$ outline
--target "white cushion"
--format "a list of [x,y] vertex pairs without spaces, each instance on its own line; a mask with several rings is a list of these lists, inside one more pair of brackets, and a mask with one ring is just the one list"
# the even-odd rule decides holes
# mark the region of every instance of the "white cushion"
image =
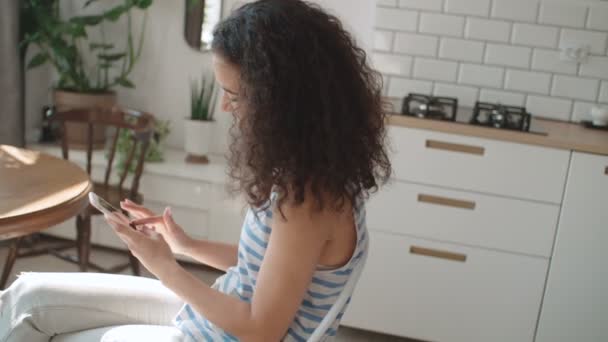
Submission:
[[157,342],[180,342],[185,340],[183,335],[180,330],[175,327],[169,326],[143,325],[121,325],[119,326],[111,326],[58,335],[52,338],[50,342],[138,342],[142,341]]

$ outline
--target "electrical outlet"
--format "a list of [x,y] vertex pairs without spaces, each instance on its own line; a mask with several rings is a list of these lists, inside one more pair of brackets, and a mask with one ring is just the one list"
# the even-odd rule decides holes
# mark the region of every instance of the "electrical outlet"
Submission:
[[586,63],[590,52],[590,46],[585,44],[580,44],[572,43],[570,44],[563,44],[560,48],[561,53],[560,54],[560,60],[565,61],[579,63]]

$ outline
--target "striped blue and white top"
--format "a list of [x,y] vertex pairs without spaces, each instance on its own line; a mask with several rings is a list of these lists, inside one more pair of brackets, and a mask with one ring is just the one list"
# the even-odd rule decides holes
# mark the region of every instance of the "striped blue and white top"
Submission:
[[[340,294],[351,274],[366,251],[368,235],[366,225],[364,200],[357,200],[353,209],[353,213],[356,224],[357,236],[357,245],[352,257],[345,265],[336,269],[327,269],[319,266],[313,275],[312,281],[298,311],[283,340],[287,342],[296,341],[306,341],[320,323]],[[256,286],[257,275],[263,260],[270,236],[272,232],[272,209],[257,211],[249,208],[243,224],[238,250],[238,264],[228,269],[226,274],[217,279],[213,288],[247,302],[251,302]],[[225,332],[194,310],[189,304],[185,304],[174,319],[174,324],[194,341],[238,341],[237,338]],[[335,335],[341,318],[347,306],[345,306],[325,334],[323,339]],[[277,198],[273,195],[272,200]]]

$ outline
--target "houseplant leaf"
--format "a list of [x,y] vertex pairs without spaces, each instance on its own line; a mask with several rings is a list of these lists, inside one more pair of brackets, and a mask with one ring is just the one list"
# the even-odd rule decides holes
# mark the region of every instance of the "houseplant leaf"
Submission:
[[92,4],[92,3],[98,1],[96,0],[87,0],[83,6],[84,7],[82,8],[87,7]]
[[103,20],[103,16],[97,15],[90,15],[88,16],[79,16],[71,18],[70,21],[72,23],[84,26],[93,26],[97,25]]
[[99,58],[105,61],[115,61],[125,57],[127,55],[124,53],[116,53],[114,54],[98,54],[98,58]]
[[48,56],[46,53],[42,52],[43,53],[39,53],[32,58],[29,62],[27,66],[28,69],[34,68],[41,65],[47,61],[48,60]]
[[134,5],[140,9],[146,9],[152,4],[152,0],[134,0]]
[[114,22],[118,20],[122,14],[123,14],[130,9],[128,7],[124,5],[119,5],[105,12],[104,11],[103,17],[108,20]]
[[120,85],[124,87],[130,88],[134,88],[135,86],[133,82],[125,78],[120,78],[115,81]]
[[97,49],[108,50],[114,48],[114,45],[112,44],[100,43],[90,43],[89,46],[90,50],[92,51]]

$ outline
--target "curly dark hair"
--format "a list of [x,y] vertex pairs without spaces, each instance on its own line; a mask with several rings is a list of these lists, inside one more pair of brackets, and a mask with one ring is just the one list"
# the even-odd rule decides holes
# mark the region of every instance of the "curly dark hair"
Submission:
[[241,85],[239,98],[245,102],[247,111],[233,127],[229,171],[238,188],[246,193],[250,205],[260,207],[269,201],[271,192],[277,190],[279,210],[287,197],[298,205],[304,202],[306,194],[312,194],[320,210],[329,204],[336,210],[342,210],[346,200],[352,204],[359,195],[367,196],[390,177],[391,167],[385,146],[385,124],[386,111],[381,98],[382,80],[380,74],[370,67],[365,51],[358,46],[336,17],[327,13],[318,6],[301,0],[260,0],[242,6],[215,27],[212,44],[212,51],[240,69]]

